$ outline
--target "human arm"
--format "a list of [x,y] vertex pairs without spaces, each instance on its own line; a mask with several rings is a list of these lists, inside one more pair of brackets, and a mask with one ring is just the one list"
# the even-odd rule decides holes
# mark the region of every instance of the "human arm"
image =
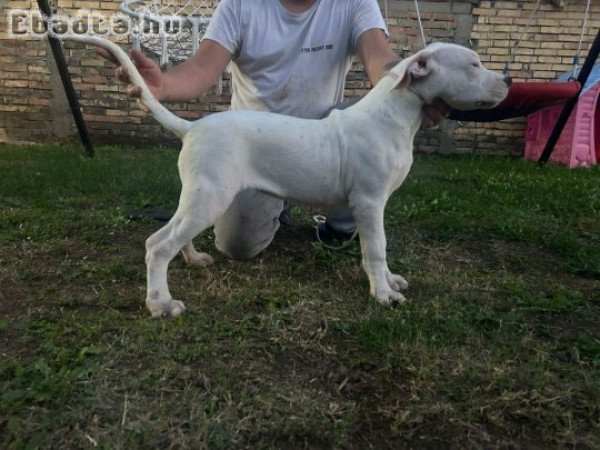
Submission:
[[374,86],[388,69],[393,65],[402,59],[391,49],[384,31],[380,29],[371,29],[362,33],[359,38],[357,44],[357,52],[363,64],[366,73],[373,86]]
[[[375,85],[386,71],[401,60],[398,56],[390,47],[384,32],[380,29],[371,29],[362,33],[358,39],[357,48],[358,54],[364,66],[368,77],[372,84]],[[450,110],[444,102],[435,100],[434,104],[423,106],[423,121],[421,127],[423,129],[431,128],[436,126],[448,117]]]
[[[236,0],[221,0],[214,14],[201,42],[198,50],[190,59],[162,74],[158,65],[152,59],[145,57],[141,52],[131,51],[131,57],[151,91],[159,101],[188,101],[198,97],[212,88],[218,82],[219,78],[231,60],[240,41],[238,21],[240,15],[239,4]],[[137,97],[141,96],[141,90],[137,87],[130,84],[128,74],[121,68],[117,68],[117,76],[122,82],[129,85],[129,91],[132,96]],[[98,54],[110,60],[115,60],[110,53],[97,49]]]
[[[226,68],[232,57],[231,53],[218,43],[209,39],[205,39],[201,43],[197,52],[187,61],[163,73],[155,62],[138,51],[133,50],[130,54],[133,61],[153,94],[160,101],[188,101],[196,98],[208,91],[217,83],[221,74]],[[117,77],[124,83],[128,85],[130,94],[135,97],[139,97],[142,91],[139,87],[131,85],[128,74],[120,66],[117,70]],[[96,49],[99,55],[111,61],[116,62],[112,55],[104,49]]]

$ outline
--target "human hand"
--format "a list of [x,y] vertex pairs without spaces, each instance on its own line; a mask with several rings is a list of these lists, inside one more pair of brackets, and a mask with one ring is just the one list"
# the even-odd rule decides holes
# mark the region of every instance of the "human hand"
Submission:
[[426,105],[422,107],[423,114],[423,118],[421,126],[421,130],[426,130],[434,127],[438,125],[447,118],[451,110],[451,109],[446,103],[439,99],[433,101],[431,105]]
[[[157,63],[151,59],[147,57],[141,52],[137,50],[130,50],[130,57],[153,95],[160,101],[163,96],[163,75]],[[140,98],[142,91],[140,87],[132,84],[126,69],[120,65],[116,70],[116,76],[123,84],[127,85],[129,94],[135,98]],[[107,50],[103,48],[97,47],[95,53],[119,66],[119,63],[113,55]]]

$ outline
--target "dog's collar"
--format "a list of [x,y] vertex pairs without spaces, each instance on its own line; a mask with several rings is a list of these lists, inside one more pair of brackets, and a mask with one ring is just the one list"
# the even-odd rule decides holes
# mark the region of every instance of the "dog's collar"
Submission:
[[409,91],[415,95],[422,101],[424,105],[427,105],[428,103],[421,93],[419,92],[413,87],[409,85],[407,89]]

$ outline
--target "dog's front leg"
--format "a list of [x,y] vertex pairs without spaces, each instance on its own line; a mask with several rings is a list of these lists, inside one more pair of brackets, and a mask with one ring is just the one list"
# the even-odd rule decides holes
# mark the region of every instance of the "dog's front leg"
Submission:
[[406,298],[397,291],[405,288],[409,285],[403,277],[391,273],[387,265],[386,250],[386,241],[383,216],[384,205],[376,203],[356,205],[353,209],[353,214],[356,221],[361,243],[362,265],[369,279],[371,295],[377,299],[381,304],[388,306],[405,302]]

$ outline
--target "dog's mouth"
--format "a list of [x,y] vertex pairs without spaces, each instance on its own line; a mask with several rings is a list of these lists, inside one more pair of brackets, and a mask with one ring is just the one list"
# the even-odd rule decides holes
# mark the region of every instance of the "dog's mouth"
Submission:
[[445,100],[444,103],[448,106],[449,110],[453,109],[463,111],[467,111],[480,109],[482,110],[487,109],[491,109],[499,105],[503,100],[504,96],[497,95],[490,95],[492,96],[487,96],[483,99],[477,99],[475,98],[470,101],[462,99],[456,98]]
[[451,106],[449,102],[445,102],[449,105],[449,108],[461,111],[481,110],[488,109],[492,109],[502,102],[496,101],[480,100],[475,102],[452,102]]

